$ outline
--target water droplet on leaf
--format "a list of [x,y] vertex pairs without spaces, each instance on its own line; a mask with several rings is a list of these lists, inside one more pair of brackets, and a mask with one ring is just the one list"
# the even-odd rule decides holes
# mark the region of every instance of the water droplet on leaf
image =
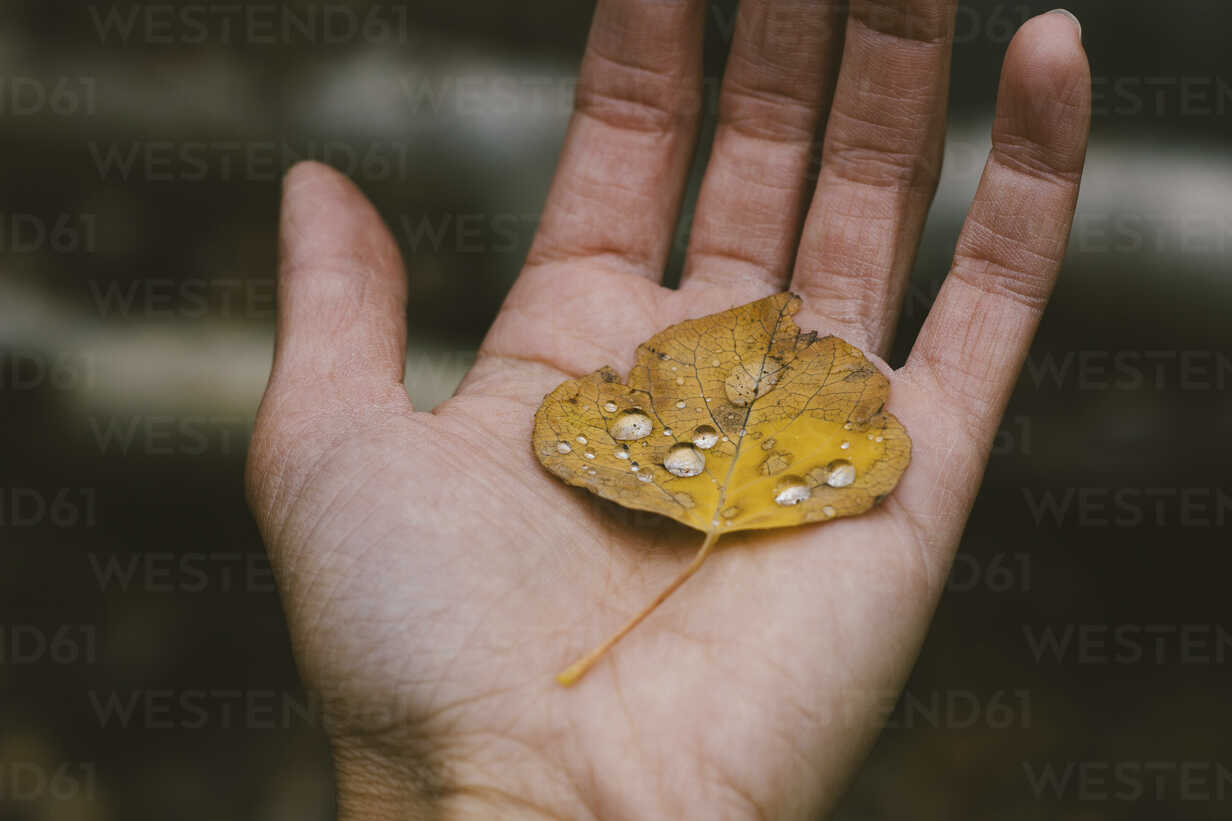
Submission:
[[827,471],[829,475],[826,482],[829,486],[837,488],[849,487],[855,481],[856,473],[854,465],[850,462],[843,459],[831,461],[827,467]]
[[799,476],[786,476],[776,485],[774,501],[781,506],[789,506],[797,504],[810,498],[811,492],[809,485]]
[[718,441],[718,432],[712,427],[708,425],[700,425],[694,430],[692,440],[694,446],[700,449],[705,450],[713,448]]
[[682,478],[687,478],[699,475],[704,470],[705,456],[688,443],[678,443],[671,448],[664,460],[663,465],[672,475]]
[[622,412],[612,423],[610,431],[613,438],[620,441],[628,441],[641,439],[649,435],[653,428],[653,424],[648,416],[639,409],[634,408]]

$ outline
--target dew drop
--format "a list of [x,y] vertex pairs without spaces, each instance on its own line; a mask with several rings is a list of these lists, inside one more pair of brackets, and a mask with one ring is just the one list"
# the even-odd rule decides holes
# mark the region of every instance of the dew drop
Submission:
[[842,441],[839,448],[845,450],[850,448],[851,444],[849,441]]
[[646,483],[653,481],[653,476],[651,472],[647,470],[648,471],[640,471],[636,474],[639,481]]
[[678,376],[675,381],[676,385],[681,386],[685,385],[684,384],[684,378],[680,376]]
[[879,443],[884,441],[884,437],[880,435],[879,435],[875,437],[875,442]]
[[558,453],[563,454],[567,454],[571,452],[572,448],[567,442],[563,441],[558,441],[556,445],[556,449]]
[[581,444],[587,444],[587,439],[584,435],[580,435],[576,437],[576,441]]
[[795,505],[810,498],[811,492],[809,485],[801,477],[792,475],[783,478],[776,487],[774,501],[781,506],[790,506]]
[[609,413],[614,413],[617,409],[617,405],[611,401],[607,401],[604,406],[604,410]]
[[583,454],[585,458],[590,459],[595,459],[595,452],[591,449],[588,448]]
[[721,511],[721,516],[726,519],[731,519],[736,517],[740,512],[740,507],[732,505],[726,508]]
[[627,446],[623,445],[616,449],[615,454],[616,458],[620,459],[625,460],[629,459],[629,452]]
[[628,441],[642,439],[649,435],[653,429],[653,425],[649,417],[639,409],[633,408],[621,413],[612,423],[610,430],[612,437],[619,441]]
[[703,471],[705,464],[705,456],[688,443],[678,443],[671,448],[664,460],[663,465],[672,475],[682,478],[687,478],[699,475]]
[[718,432],[712,427],[708,425],[700,425],[693,431],[692,442],[695,447],[703,450],[707,450],[715,446],[719,439]]
[[855,481],[856,473],[854,465],[850,462],[843,459],[831,461],[826,469],[829,475],[826,482],[829,486],[837,488],[848,487]]
[[665,428],[664,432],[664,435],[670,437],[674,435],[674,434],[671,428]]
[[829,505],[825,505],[822,509],[823,514],[828,518],[832,518],[836,513],[835,507]]
[[676,409],[685,409],[687,405],[686,400],[678,400],[675,404]]
[[721,364],[720,360],[716,358],[717,359],[712,359],[711,364],[712,367],[719,367]]
[[851,422],[845,422],[842,427],[844,431],[848,431],[852,430],[853,426]]

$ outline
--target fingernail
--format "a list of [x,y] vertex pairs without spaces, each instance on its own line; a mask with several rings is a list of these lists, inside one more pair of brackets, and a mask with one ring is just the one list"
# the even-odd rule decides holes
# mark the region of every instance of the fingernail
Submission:
[[1082,24],[1074,13],[1064,8],[1058,8],[1047,13],[1052,14],[1060,14],[1066,16],[1073,22],[1077,29],[1079,37],[1081,40],[1082,32]]

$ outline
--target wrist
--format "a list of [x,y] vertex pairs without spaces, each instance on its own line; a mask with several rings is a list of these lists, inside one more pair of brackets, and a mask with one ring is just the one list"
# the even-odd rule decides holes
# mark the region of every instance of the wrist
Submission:
[[560,809],[540,806],[533,797],[534,790],[485,784],[463,784],[457,774],[430,756],[398,756],[396,761],[385,755],[351,745],[335,746],[334,757],[339,819],[345,821],[471,821],[499,818],[503,821],[558,821],[562,818],[588,818],[591,814],[580,801],[562,800]]

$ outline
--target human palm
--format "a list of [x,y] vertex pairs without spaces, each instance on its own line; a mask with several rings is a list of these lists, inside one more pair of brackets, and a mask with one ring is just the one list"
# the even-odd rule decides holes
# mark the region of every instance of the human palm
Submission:
[[[830,12],[769,0],[742,5],[725,78],[716,139],[698,204],[681,288],[657,284],[670,247],[696,130],[702,5],[600,0],[581,74],[577,106],[541,227],[525,267],[457,394],[431,413],[413,412],[403,385],[406,284],[396,248],[376,213],[346,180],[320,165],[299,165],[285,181],[276,358],[249,457],[248,492],[274,562],[304,680],[326,705],[344,817],[808,818],[833,803],[912,664],[945,578],[1004,406],[1063,255],[1085,149],[1090,83],[1075,26],[1057,14],[1030,21],[1012,43],[1003,74],[993,150],[948,278],[906,365],[895,372],[882,362],[940,162],[953,7],[946,3],[853,3],[847,24]],[[797,324],[841,336],[870,352],[892,381],[888,407],[913,435],[913,461],[894,493],[870,514],[826,524],[726,537],[703,569],[571,690],[556,685],[553,675],[651,600],[697,550],[702,534],[658,517],[630,512],[557,481],[538,466],[529,443],[534,410],[557,383],[607,364],[627,373],[637,344],[669,325],[778,292],[789,285],[806,299]],[[829,113],[819,181],[812,193],[808,154]],[[841,70],[826,58],[845,35]]]

